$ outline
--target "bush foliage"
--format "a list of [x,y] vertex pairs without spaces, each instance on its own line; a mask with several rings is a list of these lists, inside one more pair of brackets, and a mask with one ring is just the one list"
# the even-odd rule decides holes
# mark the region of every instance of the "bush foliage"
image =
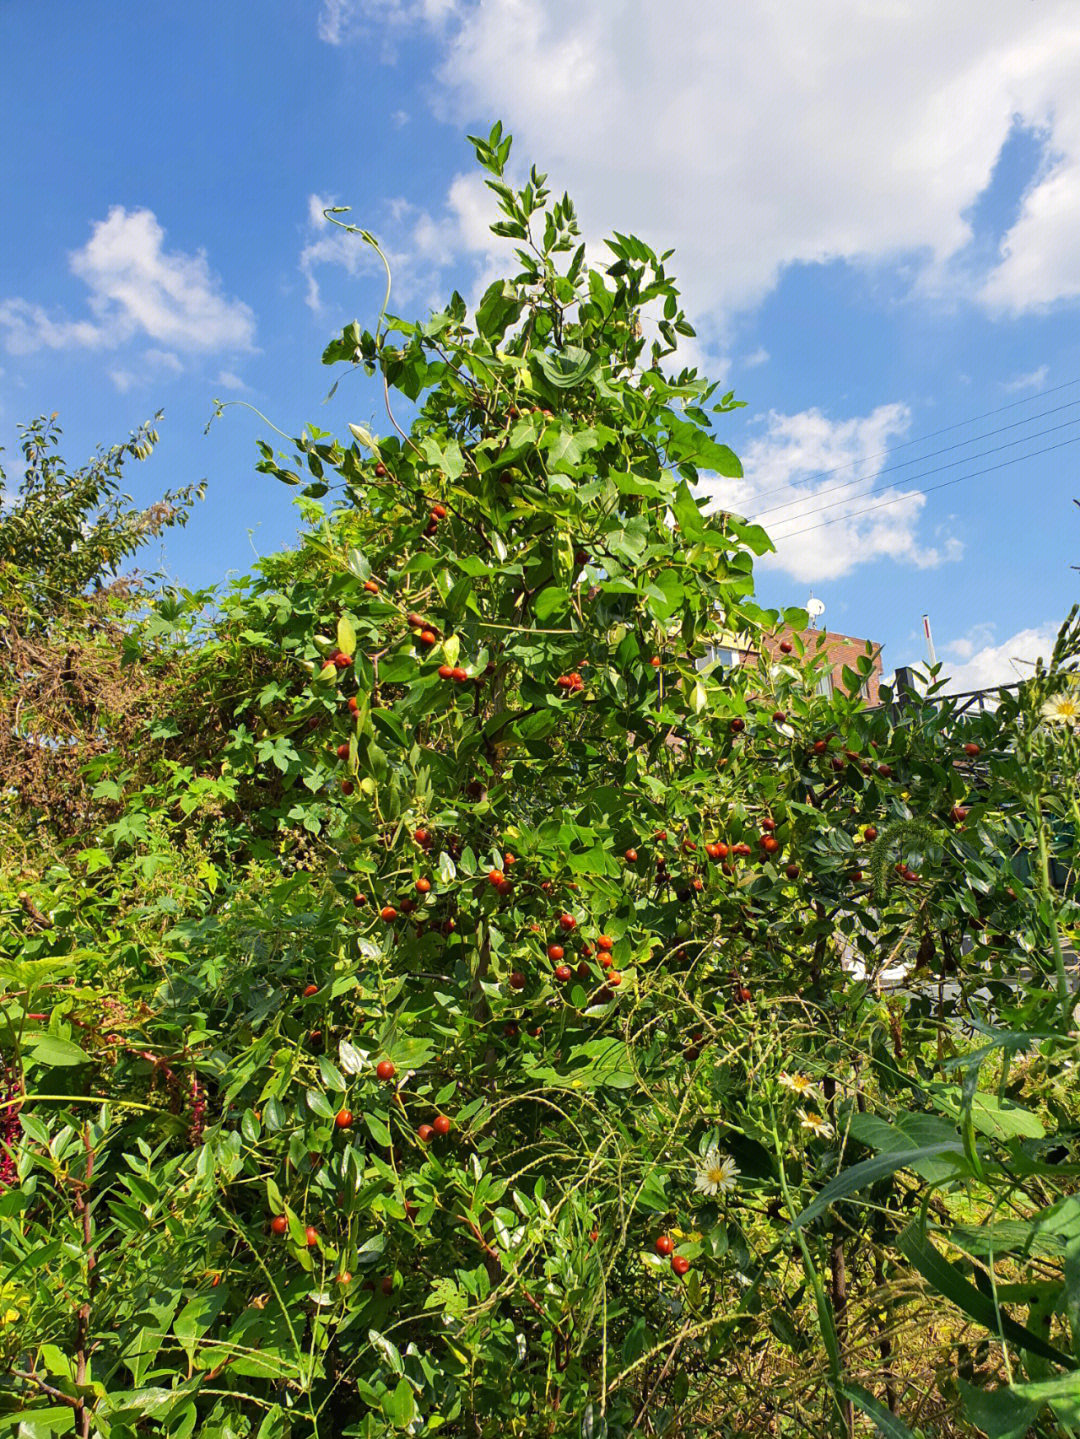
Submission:
[[[1080,641],[1074,613],[1049,663],[991,711],[965,712],[938,696],[869,710],[859,695],[870,657],[828,698],[816,692],[823,661],[803,612],[764,609],[754,596],[753,560],[772,547],[762,529],[702,505],[700,481],[741,470],[715,429],[738,402],[689,369],[669,370],[688,325],[665,256],[618,234],[604,263],[589,265],[569,199],[554,200],[536,171],[517,189],[506,179],[509,137],[473,140],[520,267],[469,310],[460,296],[419,324],[383,312],[373,333],[351,324],[323,356],[383,379],[390,434],[351,425],[349,443],[311,427],[283,453],[263,443],[258,469],[300,489],[300,542],[214,596],[116,576],[145,536],[187,518],[191,492],[139,514],[118,492],[122,460],[150,452],[151,429],[69,475],[51,421],[27,430],[24,488],[0,517],[0,838],[0,1036],[6,1068],[0,1112],[0,1435],[491,1436],[1066,1434],[1080,1421],[1080,1152],[1069,946],[1074,937],[1079,731],[1069,719]],[[708,659],[734,635],[762,658],[733,672]]]

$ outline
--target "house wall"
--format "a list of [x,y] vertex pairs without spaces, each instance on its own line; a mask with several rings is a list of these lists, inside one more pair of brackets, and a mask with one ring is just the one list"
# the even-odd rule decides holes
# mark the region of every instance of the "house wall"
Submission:
[[[842,671],[845,665],[856,671],[858,660],[866,654],[867,640],[827,630],[815,631],[807,630],[802,633],[803,646],[808,657],[824,653],[831,662],[834,690],[844,690]],[[882,672],[881,646],[874,644],[873,669],[867,684],[867,701],[871,706],[879,703],[879,688]],[[783,629],[764,639],[764,650],[778,660],[785,658],[779,649],[780,643],[786,639],[794,641],[795,637],[790,630]],[[755,662],[758,653],[743,654],[743,663]]]

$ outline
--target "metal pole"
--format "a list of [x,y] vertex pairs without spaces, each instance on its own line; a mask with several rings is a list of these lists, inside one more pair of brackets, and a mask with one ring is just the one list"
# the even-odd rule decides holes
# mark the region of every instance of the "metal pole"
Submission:
[[937,662],[931,631],[930,623],[928,615],[924,613],[922,617],[929,663],[933,667]]

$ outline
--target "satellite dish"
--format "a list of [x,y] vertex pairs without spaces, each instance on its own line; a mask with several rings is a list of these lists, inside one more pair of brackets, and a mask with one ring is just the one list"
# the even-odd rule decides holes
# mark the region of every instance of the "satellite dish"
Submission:
[[817,598],[811,596],[807,602],[806,606],[806,610],[812,621],[816,621],[824,612],[826,608],[824,602]]

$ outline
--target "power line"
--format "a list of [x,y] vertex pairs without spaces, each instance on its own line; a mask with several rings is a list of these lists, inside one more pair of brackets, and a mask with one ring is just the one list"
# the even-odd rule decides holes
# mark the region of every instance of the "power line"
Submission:
[[[946,463],[910,477],[902,483],[909,484],[974,460],[996,454],[1013,446],[1023,444],[1080,423],[1080,415],[1067,421],[988,449]],[[894,488],[895,481],[882,485],[825,505],[812,505],[804,511],[775,521],[779,524],[796,522],[826,510]],[[827,495],[840,485],[817,493]],[[802,502],[811,499],[817,500],[818,495],[804,497]],[[753,517],[756,521],[762,513],[769,513],[764,511]]]
[[959,483],[967,479],[976,478],[1080,441],[1080,434],[1021,456],[1017,456],[964,476],[960,476],[922,490],[909,492],[853,512],[849,515],[843,515],[778,536],[771,536],[774,540],[782,541],[868,513],[910,499],[919,494],[924,495]]
[[[831,468],[812,473],[803,478],[807,481],[826,478],[856,464],[864,463],[926,441],[979,421],[1060,392],[1080,383],[1080,377],[1032,394],[1023,398],[941,428],[914,439],[887,448],[865,457]],[[760,498],[788,488],[786,483],[761,492]]]
[[[963,448],[985,438],[1004,433],[1012,429],[1052,415],[1080,404],[1080,395],[1077,398],[1025,418],[969,438],[965,441],[957,442],[920,456],[901,462],[897,465],[887,466],[875,471],[874,473],[819,490],[810,495],[803,495],[795,499],[757,511],[751,517],[755,522],[764,515],[805,503],[809,499],[815,500],[821,496],[860,484],[867,480],[874,481],[883,474],[890,473],[910,465],[915,465],[943,454],[949,453],[957,448]],[[789,486],[806,483],[806,478],[801,478],[797,481],[788,481]],[[1011,443],[1021,443],[1027,439],[1039,437],[1033,434]],[[861,460],[850,463],[865,463]],[[977,458],[981,456],[970,456],[966,458]],[[788,519],[795,519],[799,516],[792,516]],[[993,449],[984,453],[994,453]],[[765,495],[772,491],[764,491]],[[854,499],[858,496],[850,496]]]

